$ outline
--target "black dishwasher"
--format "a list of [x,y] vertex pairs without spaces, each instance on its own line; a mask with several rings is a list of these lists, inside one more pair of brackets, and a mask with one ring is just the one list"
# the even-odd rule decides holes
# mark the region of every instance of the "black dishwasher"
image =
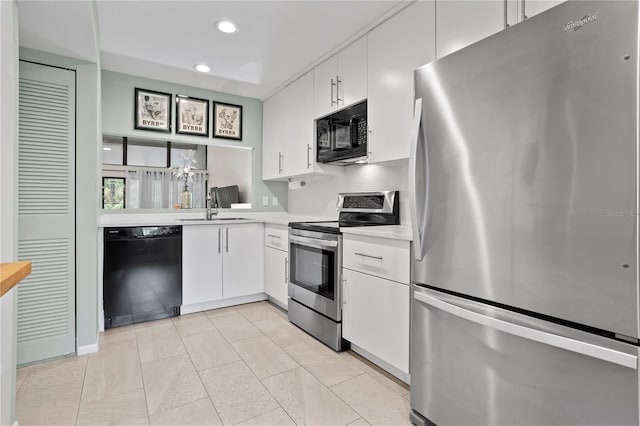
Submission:
[[182,226],[147,226],[143,227],[128,227],[104,228],[104,265],[103,286],[105,329],[136,323],[179,315],[182,301]]

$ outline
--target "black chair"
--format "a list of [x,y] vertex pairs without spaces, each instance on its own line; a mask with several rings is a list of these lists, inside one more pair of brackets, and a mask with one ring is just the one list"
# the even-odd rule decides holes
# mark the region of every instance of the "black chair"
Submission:
[[221,187],[212,187],[210,191],[212,202],[214,206],[217,204],[218,208],[230,208],[232,203],[239,203],[239,190],[237,185],[231,185],[233,186]]

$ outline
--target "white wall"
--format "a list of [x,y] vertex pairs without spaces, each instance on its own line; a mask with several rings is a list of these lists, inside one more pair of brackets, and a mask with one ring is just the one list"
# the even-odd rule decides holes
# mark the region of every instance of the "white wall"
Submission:
[[[16,233],[17,225],[16,202],[16,182],[15,178],[17,159],[17,95],[18,73],[18,22],[17,7],[14,1],[0,1],[0,201],[0,262],[16,261]],[[0,298],[0,425],[11,425],[15,418],[16,331],[16,290],[15,288]]]
[[[103,70],[102,75],[102,133],[114,136],[124,136],[180,142],[205,144],[209,146],[236,146],[253,149],[251,173],[251,197],[254,211],[282,211],[287,209],[287,188],[284,182],[262,182],[262,104],[261,100],[214,91]],[[227,140],[176,134],[172,124],[172,134],[165,134],[133,129],[134,91],[135,87],[167,93],[180,94],[239,105],[243,105],[243,138],[241,142]],[[262,200],[264,196],[272,197],[276,196],[280,201],[278,206],[263,207],[257,200]],[[175,117],[175,102],[172,106],[173,112],[172,117]],[[140,213],[146,213],[141,209]]]
[[288,196],[289,214],[327,216],[337,216],[336,209],[337,194],[341,192],[364,192],[384,190],[400,190],[400,212],[401,224],[410,224],[408,186],[408,159],[403,159],[379,164],[346,166],[344,174],[336,177],[319,177],[306,179],[306,185],[299,189],[289,189]]
[[215,187],[223,187],[233,185],[238,185],[240,202],[252,202],[258,207],[258,200],[251,200],[251,181],[252,151],[247,149],[231,148],[209,146],[207,152],[207,168],[209,173],[208,188]]

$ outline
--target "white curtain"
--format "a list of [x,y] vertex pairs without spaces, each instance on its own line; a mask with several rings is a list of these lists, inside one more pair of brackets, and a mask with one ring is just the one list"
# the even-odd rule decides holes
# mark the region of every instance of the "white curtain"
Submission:
[[[174,208],[176,204],[179,204],[180,195],[183,190],[183,182],[172,175],[171,171],[167,170],[130,169],[127,173],[126,188],[126,208],[130,209],[145,208]],[[205,171],[194,171],[193,182],[189,185],[189,189],[192,193],[192,208],[204,208],[206,196],[206,182],[209,174]]]

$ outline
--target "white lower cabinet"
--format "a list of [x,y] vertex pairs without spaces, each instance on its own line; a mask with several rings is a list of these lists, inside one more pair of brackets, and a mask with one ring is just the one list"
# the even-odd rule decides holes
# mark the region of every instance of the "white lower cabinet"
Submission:
[[343,305],[343,337],[352,343],[352,349],[406,382],[409,381],[410,287],[410,250],[409,241],[353,234],[344,234],[343,239],[343,267],[342,271]]
[[262,268],[261,237],[262,225],[257,222],[247,224],[213,225],[201,225],[183,226],[182,254],[183,254],[182,266],[183,314],[218,307],[210,304],[227,299],[263,293]]
[[222,225],[198,225],[196,226],[183,226],[182,262],[183,306],[222,299],[223,283],[221,245],[222,247]]
[[343,337],[349,341],[407,375],[409,370],[409,285],[396,282],[343,268]]
[[259,232],[262,225],[255,223],[249,224],[238,224],[223,226],[224,236],[223,265],[223,298],[229,298],[250,295],[263,292],[262,278],[258,275],[261,271],[259,259]]
[[288,252],[269,247],[265,247],[264,268],[264,281],[265,293],[272,298],[279,302],[283,307],[287,307],[288,303]]
[[272,224],[266,224],[264,230],[264,291],[271,299],[286,310],[288,306],[288,226]]

